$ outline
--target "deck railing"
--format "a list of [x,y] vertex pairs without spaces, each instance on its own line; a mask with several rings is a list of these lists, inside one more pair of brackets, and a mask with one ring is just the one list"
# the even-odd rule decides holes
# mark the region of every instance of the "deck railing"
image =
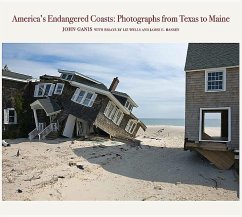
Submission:
[[38,134],[39,136],[39,140],[44,139],[45,139],[48,134],[54,131],[54,132],[58,131],[58,124],[56,123],[52,123],[50,124],[42,131]]
[[28,134],[29,138],[28,136],[29,140],[30,140],[34,139],[38,134],[39,130],[38,132],[37,128],[36,128]]

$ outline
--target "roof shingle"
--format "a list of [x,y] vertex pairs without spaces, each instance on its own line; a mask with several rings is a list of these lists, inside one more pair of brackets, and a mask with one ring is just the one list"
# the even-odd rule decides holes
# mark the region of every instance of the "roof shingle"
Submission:
[[189,43],[188,48],[185,67],[185,71],[190,70],[204,69],[213,68],[223,67],[234,66],[238,66],[239,64],[239,43]]
[[11,70],[2,70],[2,76],[3,76],[16,79],[25,80],[32,79],[32,76],[22,74],[10,71]]

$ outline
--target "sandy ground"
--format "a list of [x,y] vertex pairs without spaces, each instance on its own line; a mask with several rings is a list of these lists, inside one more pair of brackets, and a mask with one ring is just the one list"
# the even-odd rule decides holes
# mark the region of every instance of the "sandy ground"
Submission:
[[[155,127],[149,127],[145,133],[139,132],[138,137],[142,142],[140,147],[133,147],[123,143],[101,138],[93,138],[92,141],[84,141],[61,139],[41,142],[37,141],[30,142],[25,139],[12,140],[8,140],[12,145],[3,149],[3,200],[126,200],[136,200],[140,201],[155,200],[238,200],[237,194],[238,190],[238,180],[233,170],[222,171],[217,169],[207,161],[195,153],[183,150],[183,141],[184,127],[160,126]],[[20,156],[16,156],[18,149]]]

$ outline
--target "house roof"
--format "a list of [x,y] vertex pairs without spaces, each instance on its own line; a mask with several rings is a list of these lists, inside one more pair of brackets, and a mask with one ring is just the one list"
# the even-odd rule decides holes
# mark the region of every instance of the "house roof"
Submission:
[[234,66],[238,66],[239,64],[239,43],[189,43],[188,48],[185,67],[185,71],[191,70],[195,70],[213,68],[225,67]]
[[102,83],[98,84],[94,84],[93,82],[93,84],[91,83],[86,85],[89,85],[87,86],[98,88],[98,89],[108,91],[108,88]]
[[127,98],[129,98],[129,95],[125,93],[117,91],[115,91],[111,92],[115,95],[121,96]]
[[[110,92],[115,96],[115,95],[119,96],[129,99],[129,101],[134,105],[132,106],[138,107],[138,106],[132,99],[129,95],[123,92],[116,91],[112,91],[114,92]],[[119,100],[117,97],[116,98]]]
[[27,80],[32,79],[32,76],[27,75],[14,72],[10,71],[11,70],[6,70],[2,69],[2,74],[3,78],[13,80],[26,82]]
[[59,105],[53,100],[51,98],[47,97],[48,98],[39,99],[34,102],[30,105],[32,107],[30,108],[37,109],[41,108],[44,109],[47,115],[48,116],[58,112],[62,110],[61,109]]
[[107,91],[108,89],[103,83],[89,77],[78,72],[74,71],[66,70],[58,69],[58,72],[61,73],[74,74],[89,81],[88,83],[84,83],[87,85],[91,87],[93,87],[103,90]]
[[79,72],[67,70],[59,69],[58,68],[58,72],[61,73],[75,74],[81,77],[93,82],[97,84],[101,84],[102,83],[98,81],[83,74]]

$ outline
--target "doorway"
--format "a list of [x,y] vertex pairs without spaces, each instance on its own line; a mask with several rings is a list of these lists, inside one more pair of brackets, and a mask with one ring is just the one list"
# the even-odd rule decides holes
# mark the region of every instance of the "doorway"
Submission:
[[199,141],[224,142],[229,142],[231,139],[231,114],[229,106],[227,109],[227,107],[225,108],[201,108],[200,111],[200,116],[199,137]]

